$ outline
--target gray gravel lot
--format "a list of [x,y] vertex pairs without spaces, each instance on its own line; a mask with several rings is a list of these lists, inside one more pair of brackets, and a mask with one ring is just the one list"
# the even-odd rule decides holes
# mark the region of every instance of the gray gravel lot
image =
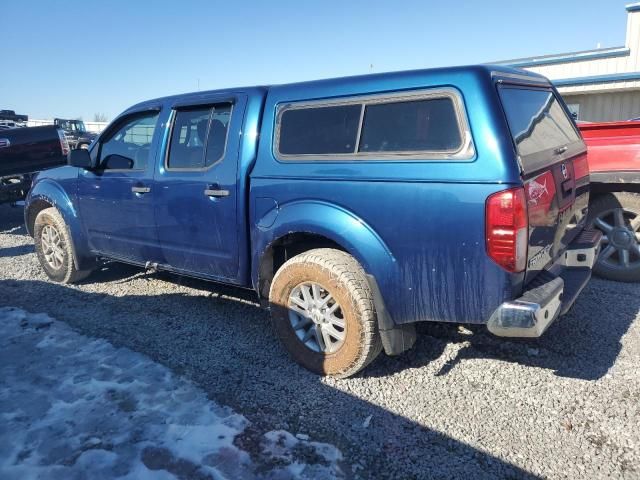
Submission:
[[212,399],[245,415],[253,424],[235,441],[246,450],[265,432],[279,428],[311,435],[314,439],[336,445],[345,455],[345,470],[354,477],[437,478],[640,478],[640,294],[640,285],[622,284],[594,279],[581,296],[573,310],[537,341],[506,341],[492,337],[479,327],[472,332],[452,325],[425,325],[413,350],[398,358],[381,357],[357,377],[347,380],[320,379],[293,364],[275,339],[266,313],[258,308],[251,293],[207,283],[141,271],[124,265],[108,265],[78,286],[61,286],[46,281],[22,224],[22,209],[0,206],[0,306],[16,306],[32,312],[47,312],[80,332],[143,353],[198,384]]

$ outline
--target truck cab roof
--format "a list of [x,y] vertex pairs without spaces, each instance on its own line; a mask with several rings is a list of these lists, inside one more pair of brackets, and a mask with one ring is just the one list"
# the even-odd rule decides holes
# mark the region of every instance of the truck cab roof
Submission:
[[197,102],[199,98],[214,95],[236,94],[243,93],[250,95],[264,96],[267,92],[282,92],[304,90],[311,92],[316,88],[322,88],[333,87],[338,93],[343,88],[357,85],[373,90],[385,90],[385,88],[376,88],[376,86],[383,87],[388,85],[388,89],[393,89],[393,83],[404,84],[409,80],[421,79],[426,83],[439,83],[431,80],[451,78],[452,75],[471,74],[481,77],[507,78],[527,82],[532,82],[549,86],[549,81],[543,76],[532,72],[496,65],[471,65],[469,66],[460,66],[378,73],[296,82],[283,84],[265,85],[219,89],[172,95],[144,101],[132,106],[124,113],[128,113],[132,111],[156,108],[162,104],[170,103],[174,101],[191,101]]

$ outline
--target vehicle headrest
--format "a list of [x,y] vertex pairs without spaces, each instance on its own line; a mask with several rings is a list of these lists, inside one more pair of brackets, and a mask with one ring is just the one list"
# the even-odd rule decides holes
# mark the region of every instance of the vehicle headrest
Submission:
[[221,121],[214,119],[211,123],[209,137],[209,141],[207,147],[207,163],[210,164],[220,159],[225,149],[226,127]]
[[197,134],[200,141],[202,145],[204,145],[206,141],[207,131],[208,119],[202,119],[204,120],[200,120],[197,124]]
[[214,119],[211,122],[211,136],[218,135],[226,133],[226,127],[220,120]]

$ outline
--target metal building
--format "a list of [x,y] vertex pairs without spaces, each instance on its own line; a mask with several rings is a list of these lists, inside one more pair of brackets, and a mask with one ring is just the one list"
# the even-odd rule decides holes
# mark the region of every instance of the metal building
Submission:
[[625,6],[628,16],[627,20],[626,41],[624,46],[568,53],[516,59],[496,63],[521,68],[542,74],[553,81],[563,96],[570,109],[577,114],[580,121],[608,121],[625,120],[640,117],[640,2]]

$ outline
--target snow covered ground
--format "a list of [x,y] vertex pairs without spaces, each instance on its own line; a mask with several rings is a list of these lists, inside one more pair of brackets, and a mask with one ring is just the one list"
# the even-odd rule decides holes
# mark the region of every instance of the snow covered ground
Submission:
[[0,479],[57,478],[68,480],[79,478],[167,479],[265,478],[270,479],[306,478],[310,479],[342,477],[341,452],[331,445],[310,441],[306,435],[274,430],[263,435],[252,433],[246,417],[210,401],[198,387],[145,356],[124,348],[116,348],[106,341],[89,338],[73,331],[65,324],[42,314],[30,314],[18,308],[0,308]]

